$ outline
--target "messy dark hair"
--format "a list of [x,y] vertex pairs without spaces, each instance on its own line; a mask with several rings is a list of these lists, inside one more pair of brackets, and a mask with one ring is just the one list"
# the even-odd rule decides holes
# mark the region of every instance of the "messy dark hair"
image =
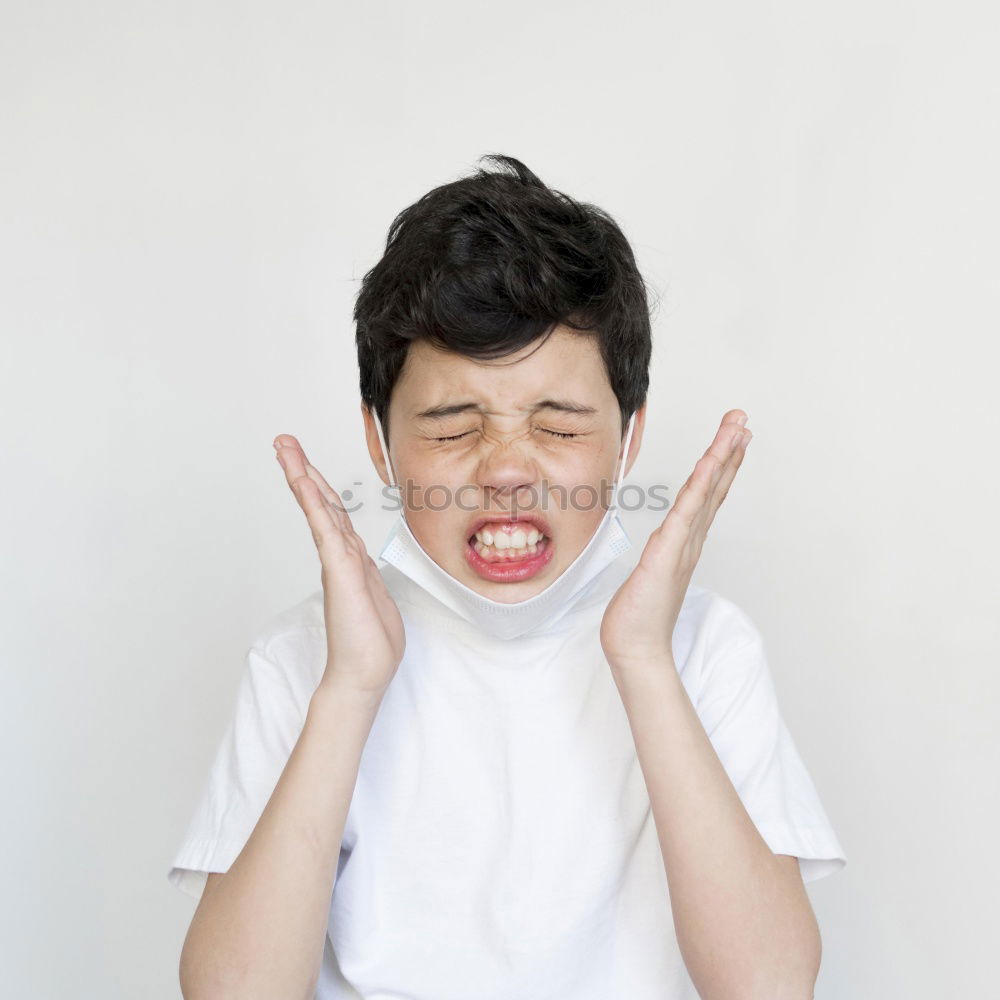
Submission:
[[388,444],[388,411],[391,392],[403,368],[410,342],[421,339],[473,359],[490,360],[505,357],[552,333],[561,324],[595,336],[621,411],[623,432],[629,418],[646,400],[651,352],[651,327],[646,285],[637,268],[632,249],[616,222],[603,210],[548,187],[518,159],[498,154],[483,156],[500,170],[477,169],[474,174],[433,189],[398,214],[389,228],[384,255],[363,277],[354,310],[362,402],[381,419]]

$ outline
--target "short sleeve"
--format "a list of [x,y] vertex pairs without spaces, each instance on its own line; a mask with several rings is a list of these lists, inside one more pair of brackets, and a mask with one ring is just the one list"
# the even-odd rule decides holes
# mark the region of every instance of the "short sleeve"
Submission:
[[736,641],[730,641],[715,655],[707,658],[695,707],[717,754],[758,831],[774,853],[797,856],[804,883],[841,871],[848,861],[813,783],[782,717],[760,633],[742,612],[738,612],[740,635]]
[[210,872],[226,872],[245,845],[264,810],[302,730],[313,688],[283,669],[273,654],[255,644],[249,649],[239,684],[234,712],[223,735],[190,823],[168,872],[169,883],[199,900]]

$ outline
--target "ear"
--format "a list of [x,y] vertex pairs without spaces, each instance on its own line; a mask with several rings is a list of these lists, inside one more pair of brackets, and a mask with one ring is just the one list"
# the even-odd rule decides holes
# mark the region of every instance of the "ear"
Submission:
[[645,420],[646,410],[647,404],[644,402],[640,408],[636,411],[635,419],[628,453],[625,458],[623,478],[627,476],[638,455],[642,439]]
[[376,426],[376,419],[374,415],[364,402],[361,402],[361,409],[367,448],[374,467],[385,485],[390,485],[390,477],[387,464],[382,452],[381,444]]

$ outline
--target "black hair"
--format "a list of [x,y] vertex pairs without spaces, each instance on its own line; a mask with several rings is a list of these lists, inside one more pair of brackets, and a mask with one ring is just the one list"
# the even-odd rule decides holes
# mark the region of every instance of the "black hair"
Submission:
[[596,335],[610,383],[620,405],[623,432],[629,418],[646,400],[651,352],[651,327],[647,291],[630,246],[615,220],[603,210],[548,187],[518,159],[498,154],[483,156],[500,170],[477,169],[474,174],[434,188],[396,216],[389,228],[384,255],[363,277],[354,310],[362,402],[381,419],[388,444],[387,416],[391,392],[402,370],[410,343],[420,339],[470,358],[489,360],[505,357],[550,334],[560,324]]

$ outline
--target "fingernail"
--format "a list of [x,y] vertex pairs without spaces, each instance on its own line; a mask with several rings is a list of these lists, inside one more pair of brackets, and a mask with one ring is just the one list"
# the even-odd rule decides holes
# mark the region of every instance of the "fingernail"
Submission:
[[280,447],[278,439],[276,438],[273,442],[273,446],[276,450]]
[[736,419],[736,423],[742,426],[746,424],[748,417],[747,415],[742,415]]

